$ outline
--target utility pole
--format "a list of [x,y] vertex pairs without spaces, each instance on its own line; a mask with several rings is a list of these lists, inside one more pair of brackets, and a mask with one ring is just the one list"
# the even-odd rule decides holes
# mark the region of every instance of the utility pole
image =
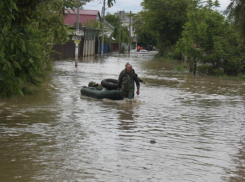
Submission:
[[[75,44],[75,67],[77,67],[78,63],[78,55],[79,41],[76,41]],[[78,0],[77,11],[77,18],[76,31],[76,35],[79,34],[79,15],[80,17],[79,10],[80,10],[79,5],[80,4]]]
[[104,44],[104,26],[105,12],[105,0],[104,0],[103,5],[103,10],[102,14],[103,12],[102,26],[102,42],[101,45],[102,43],[101,48],[101,58],[103,58]]
[[128,51],[130,54],[131,42],[131,12],[130,10],[129,21],[129,30],[128,43]]
[[119,11],[119,55],[121,51],[121,11]]

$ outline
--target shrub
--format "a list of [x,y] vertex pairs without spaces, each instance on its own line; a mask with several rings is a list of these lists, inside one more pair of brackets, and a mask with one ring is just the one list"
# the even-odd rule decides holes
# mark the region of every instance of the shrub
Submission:
[[229,75],[230,76],[237,76],[242,70],[244,65],[243,64],[240,58],[234,57],[230,59],[226,61],[225,60],[224,66],[224,70],[225,74]]
[[175,68],[178,72],[179,71],[183,72],[183,71],[187,70],[187,65],[179,65]]
[[224,75],[224,71],[221,69],[212,69],[212,73],[211,74],[215,76],[223,76]]
[[211,74],[213,69],[213,67],[209,65],[203,64],[205,65],[201,65],[197,67],[197,72],[200,74]]

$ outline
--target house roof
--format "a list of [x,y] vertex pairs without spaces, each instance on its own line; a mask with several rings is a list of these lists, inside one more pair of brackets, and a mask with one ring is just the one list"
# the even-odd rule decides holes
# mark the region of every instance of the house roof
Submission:
[[[100,21],[100,14],[98,10],[79,10],[79,22],[83,24],[87,21],[90,20],[94,20],[99,19]],[[65,21],[65,24],[68,25],[74,25],[74,24],[77,20],[77,10],[67,9],[66,8],[64,17]]]

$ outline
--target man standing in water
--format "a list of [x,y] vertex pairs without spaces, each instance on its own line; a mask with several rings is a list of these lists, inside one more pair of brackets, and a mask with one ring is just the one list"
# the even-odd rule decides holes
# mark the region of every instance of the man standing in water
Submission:
[[133,70],[132,66],[129,64],[125,67],[127,68],[120,73],[118,81],[119,81],[118,85],[118,89],[121,89],[122,87],[122,94],[123,98],[127,98],[132,99],[134,98],[134,94],[135,88],[134,82],[136,83],[137,89],[136,94],[139,95],[139,87],[140,87],[139,83],[138,76]]
[[[127,65],[131,65],[127,62],[125,65],[125,69],[122,70],[119,76],[120,78],[120,75],[124,73],[126,71]],[[143,80],[138,77],[139,82],[142,82],[144,85],[145,83]],[[136,72],[134,71],[136,70],[132,69],[133,72]]]

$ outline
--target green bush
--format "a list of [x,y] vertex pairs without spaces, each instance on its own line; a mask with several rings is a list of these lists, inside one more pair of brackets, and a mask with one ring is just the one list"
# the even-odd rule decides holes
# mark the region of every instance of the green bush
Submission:
[[203,64],[205,65],[198,66],[197,68],[197,72],[200,74],[211,74],[213,69],[213,67],[209,65]]
[[175,68],[177,71],[181,71],[182,72],[187,70],[187,65],[179,65]]
[[197,72],[200,74],[204,74],[218,76],[222,76],[224,75],[224,71],[221,69],[214,69],[213,66],[204,64],[205,65],[202,65],[197,67]]
[[242,70],[244,66],[240,58],[234,57],[230,59],[226,61],[225,60],[224,66],[224,70],[225,74],[229,75],[230,76],[237,76]]
[[238,73],[238,78],[241,79],[245,79],[245,74],[240,73],[239,75]]
[[211,74],[215,76],[224,76],[224,71],[221,69],[212,69],[212,70]]

